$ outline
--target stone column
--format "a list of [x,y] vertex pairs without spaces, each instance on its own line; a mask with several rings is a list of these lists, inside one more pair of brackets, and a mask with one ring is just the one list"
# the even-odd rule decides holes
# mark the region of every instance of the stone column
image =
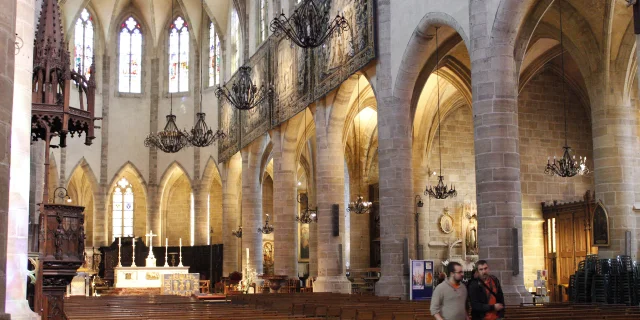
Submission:
[[[493,27],[494,35],[487,35],[487,20],[489,13],[483,0],[471,0],[471,12],[477,12],[471,19],[471,53],[475,156],[477,196],[479,256],[487,260],[491,268],[492,273],[500,279],[507,304],[525,302],[531,299],[524,285],[523,268],[522,217],[520,170],[520,158],[518,146],[518,120],[517,115],[518,77],[514,55],[513,41],[508,41],[509,33],[494,25],[504,23],[497,18],[504,18],[507,12],[499,12]],[[518,260],[517,275],[513,275],[512,252],[514,244],[518,246]],[[512,229],[517,229],[517,239],[512,238]]]
[[[240,225],[240,210],[238,205],[240,189],[242,165],[242,159],[238,152],[222,166],[222,200],[223,210],[222,214],[223,224],[223,237],[222,241],[223,245],[223,276],[227,276],[234,271],[240,271],[238,260],[238,246],[241,240],[233,235],[232,231],[237,229]],[[246,232],[250,231],[247,228]]]
[[[409,253],[414,252],[412,242],[413,216],[409,213],[413,212],[412,135],[412,126],[410,108],[409,104],[399,106],[393,96],[391,70],[391,51],[390,46],[381,45],[376,71],[375,91],[378,104],[379,173],[381,252],[381,279],[376,285],[376,295],[387,296],[406,297],[408,293],[408,276],[404,274],[408,267],[408,257],[403,257],[405,239],[407,238]],[[390,19],[390,0],[380,0],[378,4],[378,35],[380,43],[385,44],[390,42],[391,32],[389,23]]]
[[[606,83],[601,85],[603,77],[601,72],[593,75],[592,79],[600,99],[591,105],[594,175],[596,198],[604,203],[609,217],[609,246],[598,248],[598,256],[603,259],[615,258],[619,255],[630,254],[633,260],[638,260],[638,241],[640,234],[638,227],[640,222],[639,214],[633,210],[635,200],[635,188],[637,173],[636,159],[638,154],[638,119],[637,110],[633,104],[621,94],[626,86],[626,79],[620,75],[624,74],[616,63],[604,58],[603,63],[611,65],[605,65],[603,69],[610,73]],[[626,231],[630,231],[630,247],[626,248]],[[600,88],[607,88],[607,90],[597,90]]]
[[[254,269],[257,274],[263,274],[263,262],[262,233],[257,232],[257,229],[263,227],[262,200],[262,187],[260,183],[261,167],[260,167],[262,156],[268,141],[268,136],[265,134],[257,139],[241,150],[242,162],[242,219],[243,231],[241,253],[241,259],[242,263],[241,267],[243,274],[246,268]],[[249,247],[249,259],[247,262],[246,251]],[[273,224],[272,219],[269,223]],[[273,232],[277,233],[278,229]]]
[[[309,278],[318,276],[318,226],[317,222],[312,222],[309,227]],[[312,167],[312,171],[310,174],[311,177],[307,183],[307,187],[309,206],[311,208],[317,208],[316,180],[315,163]],[[312,154],[311,157],[314,157],[316,153],[314,150],[311,150]]]
[[[167,235],[162,233],[162,214],[160,210],[161,191],[158,184],[158,149],[154,147],[149,149],[149,183],[147,189],[147,197],[148,211],[146,225],[146,232],[153,231],[160,236],[153,237],[152,241],[157,241],[153,244],[156,246],[163,246]],[[159,58],[155,57],[150,59],[150,72],[151,76],[150,85],[150,132],[158,132],[159,128],[158,119],[158,115],[160,95],[160,81]]]
[[[29,193],[30,162],[25,160],[30,158],[30,147],[32,86],[32,79],[31,72],[33,64],[33,53],[30,46],[33,42],[35,33],[34,8],[35,2],[26,0],[17,0],[15,31],[25,44],[16,57],[11,43],[1,42],[6,45],[4,52],[12,57],[3,57],[11,60],[15,57],[15,71],[13,75],[13,110],[9,109],[7,115],[11,115],[11,139],[10,145],[11,159],[9,189],[9,209],[7,241],[6,288],[6,302],[5,311],[10,314],[12,319],[36,319],[40,318],[29,307],[26,298],[26,290],[28,255]],[[11,101],[5,106],[11,108]]]
[[100,174],[99,181],[100,185],[98,195],[95,200],[94,235],[93,243],[95,247],[105,246],[110,244],[109,233],[109,229],[110,223],[107,221],[109,216],[107,203],[109,191],[109,182],[111,178],[108,175],[108,163],[109,121],[110,83],[110,77],[111,73],[110,66],[110,58],[108,54],[102,55],[102,68],[100,74],[102,78],[101,86],[102,92],[102,116],[100,133],[101,135]]
[[[342,143],[342,124],[344,119],[339,123],[329,123],[331,112],[331,106],[327,106],[325,99],[316,102],[316,111],[314,117],[316,128],[316,140],[317,144],[316,161],[316,193],[321,196],[317,197],[318,211],[317,233],[318,245],[317,257],[318,261],[318,277],[314,284],[314,292],[324,292],[351,293],[351,283],[346,279],[344,267],[345,263],[343,236],[344,232],[345,215],[344,200],[344,151]],[[333,236],[332,209],[333,204],[339,205],[338,220],[340,231],[338,236]]]
[[38,252],[39,216],[40,213],[38,204],[42,202],[44,189],[44,175],[45,147],[45,142],[41,140],[42,141],[33,142],[31,146],[30,156],[31,170],[29,204],[30,219],[28,252]]
[[290,278],[297,278],[297,237],[298,223],[295,219],[297,211],[296,171],[295,152],[297,145],[297,136],[302,114],[300,114],[273,130],[273,183],[274,189],[273,193],[274,237],[274,273],[278,275],[286,275]]

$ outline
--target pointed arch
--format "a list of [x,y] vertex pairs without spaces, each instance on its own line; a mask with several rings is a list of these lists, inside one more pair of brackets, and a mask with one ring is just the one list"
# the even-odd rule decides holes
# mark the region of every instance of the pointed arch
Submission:
[[84,219],[86,236],[85,247],[90,247],[94,246],[95,226],[95,201],[99,186],[96,178],[90,166],[83,156],[74,167],[68,180],[67,188],[68,194],[71,200],[70,204],[75,205],[84,206],[85,221]]
[[117,171],[112,178],[108,186],[107,193],[107,212],[104,223],[105,227],[105,231],[109,244],[113,239],[114,196],[118,182],[124,178],[131,186],[131,190],[133,194],[133,235],[142,235],[146,233],[148,212],[148,194],[147,185],[143,176],[135,165],[131,162],[127,161]]
[[196,226],[196,232],[203,235],[208,235],[209,231],[213,230],[212,238],[208,237],[206,243],[211,244],[217,244],[222,243],[222,178],[216,162],[213,157],[210,157],[205,167],[201,181],[201,186],[199,189],[199,199],[206,202],[200,206],[200,212],[196,212],[196,221],[207,221],[206,224],[201,223]]
[[195,238],[195,217],[194,206],[193,183],[184,167],[176,161],[173,161],[165,171],[159,185],[160,205],[161,229],[158,233],[161,237],[168,238],[169,245],[177,246],[182,238],[182,245],[189,245]]

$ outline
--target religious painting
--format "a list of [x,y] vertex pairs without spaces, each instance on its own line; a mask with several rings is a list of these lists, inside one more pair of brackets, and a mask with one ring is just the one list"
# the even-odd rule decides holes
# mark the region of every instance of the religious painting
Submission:
[[188,297],[199,293],[199,273],[191,273],[187,274],[163,274],[162,288],[161,293],[164,295],[173,295],[186,296]]
[[309,229],[310,225],[308,224],[300,224],[299,231],[299,261],[308,261],[309,259],[309,238],[310,234]]
[[601,201],[599,200],[593,213],[592,228],[593,232],[592,236],[593,242],[593,246],[609,246],[609,229],[608,214],[606,209]]
[[229,159],[236,153],[239,151],[240,136],[239,127],[239,110],[238,110],[224,99],[219,99],[219,128],[226,134],[226,138],[218,141],[218,162],[221,163],[225,162]]
[[443,233],[448,234],[452,232],[453,230],[453,219],[449,214],[449,209],[445,207],[443,215],[441,216],[439,220],[439,224],[440,228]]
[[348,21],[350,28],[327,39],[326,44],[315,49],[314,100],[320,98],[339,85],[355,72],[375,58],[375,40],[374,27],[373,0],[325,0],[321,6],[329,6],[329,16],[333,19],[339,12]]
[[289,40],[283,35],[273,40],[273,50],[272,67],[274,78],[274,96],[273,113],[272,115],[273,127],[289,119],[306,108],[311,101],[310,89],[310,75],[307,57],[305,50],[295,45]]
[[263,244],[263,270],[264,274],[271,275],[275,274],[274,273],[274,251],[273,242],[271,241],[264,241]]
[[[240,150],[261,135],[265,133],[270,129],[271,121],[271,100],[268,96],[261,104],[249,110],[240,110],[241,137]],[[270,45],[264,45],[250,58],[252,59],[245,65],[251,67],[251,78],[254,84],[259,88],[264,87],[266,91],[271,83],[269,75],[269,67]]]
[[413,269],[412,267],[413,272],[412,277],[412,289],[424,289],[425,283],[425,274],[424,261],[419,260],[417,261],[412,261]]

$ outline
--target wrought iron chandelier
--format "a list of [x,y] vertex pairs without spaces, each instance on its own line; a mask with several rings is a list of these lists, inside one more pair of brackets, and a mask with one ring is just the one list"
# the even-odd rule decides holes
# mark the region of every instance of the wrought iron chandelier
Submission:
[[314,48],[318,47],[324,43],[326,39],[335,34],[339,35],[343,32],[350,29],[349,24],[345,17],[338,14],[330,23],[329,18],[329,6],[325,5],[323,8],[319,8],[313,0],[304,0],[302,4],[297,8],[289,18],[282,12],[278,17],[274,18],[270,24],[270,30],[276,35],[284,33],[288,39],[301,48]]
[[184,132],[179,130],[175,122],[176,117],[172,112],[172,95],[171,93],[170,114],[166,116],[167,122],[163,130],[156,133],[150,133],[147,137],[144,142],[145,147],[155,147],[166,153],[175,153],[179,151],[183,148],[189,146],[189,142]]
[[544,173],[552,176],[555,175],[562,177],[572,177],[576,175],[584,175],[590,172],[586,164],[586,156],[584,157],[580,156],[578,161],[576,158],[572,149],[568,144],[567,133],[567,113],[565,89],[565,79],[564,56],[563,38],[562,19],[562,6],[559,2],[560,26],[561,65],[562,73],[562,99],[564,115],[564,129],[565,143],[563,147],[564,151],[561,159],[557,160],[555,156],[553,158],[553,162],[551,162],[551,157],[548,157],[548,161]]
[[238,230],[232,230],[232,233],[235,237],[240,238],[242,237],[242,227],[240,226],[239,225]]
[[[356,200],[349,203],[347,210],[354,213],[359,214],[365,214],[369,212],[372,206],[372,203],[368,201],[365,201],[363,196],[358,195]],[[358,116],[358,126],[356,134],[356,141],[354,144],[356,147],[356,159],[358,174],[358,192],[362,191],[361,190],[361,178],[359,150],[359,146],[358,145],[360,142],[359,136],[360,132],[360,124],[361,116]],[[360,81],[360,75],[358,75],[357,94],[357,104],[358,112],[360,109],[360,91],[359,87]]]
[[438,31],[439,27],[435,27],[436,31],[436,71],[437,103],[438,125],[439,158],[440,160],[440,174],[438,177],[438,183],[435,187],[431,186],[427,186],[424,194],[430,197],[438,199],[445,199],[449,197],[454,197],[458,194],[453,185],[449,188],[444,182],[444,177],[442,174],[442,162],[441,139],[441,127],[440,104],[439,77],[439,72],[437,69],[437,65],[439,64]]
[[[220,130],[218,130],[214,133],[212,129],[207,125],[205,118],[206,114],[202,112],[202,93],[203,75],[204,73],[201,67],[200,96],[199,111],[196,115],[196,122],[194,126],[190,131],[185,133],[187,139],[190,145],[197,147],[207,147],[211,145],[219,139],[223,139],[226,135]],[[202,1],[202,8],[203,22],[204,20],[204,1]],[[202,46],[200,46],[200,56],[202,56]]]
[[316,222],[317,220],[317,209],[309,209],[308,202],[308,198],[306,194],[305,193],[301,193],[298,198],[298,203],[299,203],[304,206],[304,208],[298,217],[297,215],[295,220],[303,224],[309,224],[312,222]]
[[269,214],[266,214],[266,220],[265,224],[262,228],[258,228],[257,231],[264,234],[269,234],[273,232],[274,230],[273,225],[270,225],[269,222]]
[[259,89],[252,81],[250,74],[252,69],[247,66],[241,66],[239,70],[238,78],[236,82],[232,84],[231,91],[224,86],[220,86],[216,89],[215,94],[218,99],[225,98],[231,105],[240,110],[250,110],[261,104],[267,97],[273,96],[273,87],[265,88],[263,84]]

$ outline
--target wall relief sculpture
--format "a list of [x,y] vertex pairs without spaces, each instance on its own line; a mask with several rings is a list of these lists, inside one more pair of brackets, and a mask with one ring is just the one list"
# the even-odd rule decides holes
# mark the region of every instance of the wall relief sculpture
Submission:
[[[374,0],[316,0],[320,8],[329,8],[329,17],[335,17],[339,10],[349,22],[351,29],[327,39],[326,44],[315,49],[302,49],[294,45],[282,35],[277,36],[272,34],[250,59],[247,65],[252,67],[252,80],[258,87],[272,85],[275,92],[273,99],[267,99],[263,105],[247,111],[239,111],[223,100],[219,100],[219,128],[228,136],[218,144],[218,162],[222,163],[228,160],[243,147],[273,128],[281,124],[305,109],[310,103],[319,99],[333,90],[376,57],[374,25]],[[237,70],[225,85],[229,90],[237,78]]]

